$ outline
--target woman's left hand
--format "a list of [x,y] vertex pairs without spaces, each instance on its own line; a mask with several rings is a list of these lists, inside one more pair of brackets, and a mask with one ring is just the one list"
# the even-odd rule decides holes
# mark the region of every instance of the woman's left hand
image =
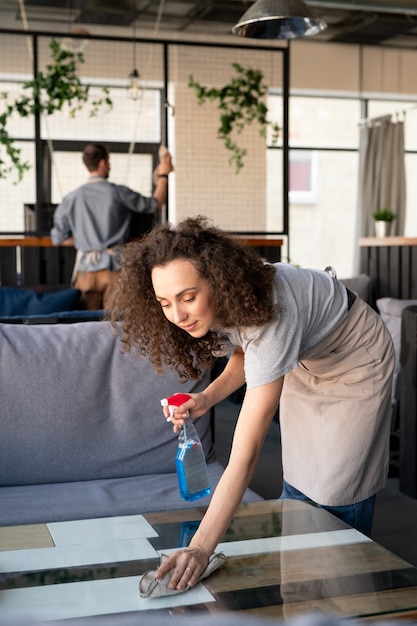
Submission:
[[164,561],[158,568],[155,573],[155,578],[162,579],[168,572],[172,571],[171,577],[168,586],[169,589],[183,590],[187,587],[192,587],[198,582],[201,575],[206,568],[208,564],[209,557],[204,550],[197,548],[187,548],[176,552],[167,557]]

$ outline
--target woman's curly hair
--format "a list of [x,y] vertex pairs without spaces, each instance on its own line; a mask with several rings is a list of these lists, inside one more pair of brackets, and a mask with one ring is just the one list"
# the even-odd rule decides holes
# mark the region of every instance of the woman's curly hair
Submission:
[[134,346],[147,357],[158,372],[163,372],[165,365],[176,369],[182,381],[200,378],[203,369],[212,366],[214,359],[213,353],[220,348],[219,337],[210,331],[205,337],[196,339],[167,320],[160,305],[156,299],[151,278],[152,269],[157,266],[164,266],[175,260],[182,259],[190,261],[201,276],[207,280],[212,290],[212,302],[216,318],[223,328],[236,327],[260,326],[271,321],[275,312],[272,296],[275,268],[264,263],[259,256],[217,228],[209,226],[206,218],[199,216],[186,219],[174,228],[168,224],[158,225],[144,238],[125,244],[122,267],[109,310],[110,320],[115,324],[122,320],[124,351]]

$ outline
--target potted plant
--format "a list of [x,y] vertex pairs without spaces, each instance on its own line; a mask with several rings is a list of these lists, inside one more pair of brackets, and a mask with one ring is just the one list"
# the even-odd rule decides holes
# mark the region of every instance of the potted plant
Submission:
[[390,230],[391,222],[397,217],[390,209],[386,208],[382,208],[377,210],[373,213],[373,217],[375,221],[375,233],[377,237],[384,237],[388,235]]
[[234,164],[237,174],[244,165],[243,160],[246,153],[246,149],[239,147],[232,134],[240,134],[245,126],[255,121],[260,125],[260,136],[265,137],[268,126],[272,131],[272,142],[274,146],[277,142],[280,130],[278,124],[272,122],[267,119],[268,109],[264,101],[267,93],[267,88],[263,81],[263,73],[259,70],[244,68],[237,63],[231,64],[237,75],[232,78],[230,83],[218,89],[214,87],[209,88],[200,84],[190,74],[188,86],[194,90],[199,104],[203,104],[206,100],[216,102],[220,113],[220,125],[218,129],[218,137],[223,140],[226,149],[231,152],[228,164]]

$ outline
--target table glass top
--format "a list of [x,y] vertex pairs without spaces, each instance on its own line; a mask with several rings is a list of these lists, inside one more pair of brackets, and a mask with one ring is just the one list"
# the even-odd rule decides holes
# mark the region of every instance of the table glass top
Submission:
[[46,620],[83,619],[83,623],[96,623],[105,615],[118,616],[117,624],[133,618],[143,623],[152,618],[178,614],[213,617],[238,612],[242,615],[261,616],[283,619],[311,611],[321,611],[333,616],[378,619],[405,617],[417,620],[417,569],[320,508],[297,501],[272,500],[241,505],[218,549],[226,555],[226,563],[208,578],[192,589],[178,595],[154,599],[140,598],[137,586],[142,574],[157,567],[160,556],[188,544],[204,513],[204,508],[122,517],[61,522],[39,525],[0,528],[0,619],[31,619]]

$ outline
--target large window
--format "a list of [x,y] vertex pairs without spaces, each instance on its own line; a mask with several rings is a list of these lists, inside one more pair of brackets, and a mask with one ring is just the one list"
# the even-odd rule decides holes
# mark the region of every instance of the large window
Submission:
[[[129,99],[125,88],[114,87],[108,84],[109,94],[114,106],[109,110],[104,107],[97,116],[91,117],[88,108],[84,108],[72,118],[67,109],[50,117],[43,117],[41,129],[42,137],[57,140],[72,140],[76,139],[87,143],[91,141],[112,142],[161,143],[161,89],[144,88],[140,99],[136,100]],[[102,95],[99,87],[94,87],[90,90],[92,98],[98,98]]]
[[[9,121],[7,131],[17,142],[15,147],[21,150],[21,159],[31,166],[17,185],[17,172],[12,172],[9,177],[0,179],[0,232],[22,232],[25,227],[24,205],[59,203],[64,195],[85,181],[87,174],[81,160],[82,148],[89,142],[104,142],[111,150],[111,179],[121,184],[125,184],[149,196],[152,192],[152,174],[159,146],[163,140],[162,123],[163,56],[161,44],[138,44],[138,56],[141,60],[141,94],[138,100],[129,99],[127,91],[128,75],[131,68],[131,46],[130,42],[90,40],[83,51],[84,63],[77,68],[77,74],[90,91],[90,102],[103,97],[103,85],[108,89],[113,108],[101,107],[97,116],[90,116],[91,108],[89,103],[74,115],[66,103],[62,110],[51,115],[42,115],[38,121],[34,116],[22,117],[15,113]],[[36,50],[40,71],[46,71],[46,67],[52,62],[50,44],[52,37],[40,36],[35,38],[15,35],[1,35],[0,40],[0,91],[7,94],[8,102],[12,103],[25,96],[24,81],[32,78],[33,63],[31,50]],[[0,158],[6,158],[3,147]],[[140,155],[141,145],[145,147]],[[1,104],[4,110],[5,100]]]
[[[131,69],[131,44],[127,41],[92,38],[84,50],[85,63],[80,66],[78,75],[96,97],[104,84],[109,87],[114,109],[91,118],[86,109],[72,118],[68,109],[41,120],[38,127],[33,119],[13,116],[9,128],[24,159],[32,166],[21,183],[14,185],[15,177],[0,180],[0,232],[24,230],[24,204],[35,204],[40,196],[56,205],[66,193],[86,180],[86,172],[81,160],[81,150],[88,141],[106,142],[111,152],[111,180],[131,187],[147,195],[152,192],[152,174],[160,143],[167,142],[174,158],[175,174],[170,179],[167,219],[177,221],[190,215],[205,214],[222,228],[233,232],[266,233],[290,233],[283,259],[299,265],[319,268],[332,264],[341,278],[351,275],[357,246],[356,224],[359,130],[364,102],[370,118],[392,113],[405,120],[407,183],[406,236],[417,233],[417,210],[413,207],[417,189],[417,108],[413,102],[374,98],[364,101],[358,94],[293,92],[289,101],[288,156],[289,224],[285,212],[286,135],[282,133],[277,144],[273,146],[269,132],[265,143],[256,126],[248,126],[236,139],[247,152],[243,169],[237,175],[228,162],[230,155],[217,135],[220,119],[216,103],[199,104],[189,84],[190,75],[202,85],[220,87],[230,82],[236,61],[245,68],[260,68],[269,89],[267,101],[270,120],[283,127],[285,103],[284,48],[250,47],[170,43],[138,43],[138,60],[143,89],[140,100],[129,100],[127,93],[127,77]],[[30,77],[33,69],[25,37],[16,34],[0,36],[0,90],[8,93],[11,100],[20,93],[23,81]],[[37,36],[40,68],[44,69],[50,60],[49,48],[50,36]],[[45,166],[42,176],[36,176],[39,161]]]
[[[152,192],[152,173],[159,144],[167,142],[174,157],[175,175],[170,178],[167,219],[176,221],[197,213],[204,214],[222,228],[234,232],[257,233],[282,232],[286,225],[284,214],[287,205],[282,178],[284,170],[282,148],[274,157],[275,170],[270,177],[270,161],[265,140],[256,124],[248,127],[236,138],[240,147],[247,150],[244,167],[238,175],[229,163],[230,153],[218,138],[219,112],[214,102],[199,106],[195,91],[188,85],[191,74],[200,84],[217,87],[230,83],[235,74],[233,64],[237,63],[246,69],[260,69],[264,76],[264,83],[277,94],[278,116],[274,115],[274,121],[283,127],[284,76],[286,49],[237,45],[230,47],[219,44],[137,43],[138,68],[143,88],[141,97],[133,102],[127,95],[128,74],[131,70],[131,42],[90,36],[83,51],[84,61],[76,70],[83,84],[88,85],[93,99],[100,98],[102,86],[108,87],[113,106],[111,111],[100,110],[99,115],[90,118],[88,105],[75,114],[66,105],[60,112],[40,119],[40,125],[33,119],[12,118],[11,131],[22,143],[22,150],[33,168],[9,194],[10,180],[0,180],[3,204],[0,208],[0,228],[5,232],[24,230],[23,204],[57,204],[66,193],[83,182],[87,176],[80,157],[83,146],[89,142],[102,142],[109,146],[112,156],[111,180],[127,185],[147,195]],[[32,63],[26,42],[32,37],[13,35],[0,40],[0,89],[7,91],[12,99],[21,92],[23,81],[31,77]],[[37,35],[33,37],[40,70],[44,71],[51,62],[50,36]],[[147,146],[140,158],[141,146]]]
[[[290,99],[289,157],[290,243],[289,260],[298,265],[321,268],[332,264],[341,278],[351,276],[353,271],[355,250],[357,246],[357,230],[356,217],[359,163],[358,156],[361,116],[361,102],[358,97],[346,98],[292,95]],[[366,101],[369,119],[390,114],[405,120],[405,136],[407,180],[407,203],[405,236],[415,236],[417,229],[417,212],[414,208],[414,199],[417,193],[417,180],[415,173],[417,166],[417,109],[413,103],[402,101],[373,99]]]
[[360,103],[357,98],[313,97],[293,95],[290,100],[289,153],[289,226],[290,236],[289,261],[297,265],[322,269],[328,265],[334,265],[340,278],[350,276],[353,268],[356,231],[355,227],[358,165]]

